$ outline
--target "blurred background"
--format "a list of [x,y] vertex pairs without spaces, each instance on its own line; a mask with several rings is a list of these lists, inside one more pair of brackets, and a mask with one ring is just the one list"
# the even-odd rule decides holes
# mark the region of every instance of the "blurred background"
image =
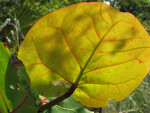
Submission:
[[[7,44],[13,54],[17,54],[18,49],[20,45],[26,34],[33,24],[40,18],[46,14],[62,7],[64,7],[73,4],[83,2],[102,2],[107,4],[122,12],[129,12],[136,16],[138,19],[149,33],[150,33],[150,0],[0,0],[0,41],[1,41]],[[117,112],[122,113],[150,113],[150,75],[148,74],[145,78],[144,80],[139,86],[132,94],[122,101],[121,102],[117,102],[114,100],[111,101],[108,107],[103,108],[103,112],[110,113],[114,112],[115,113]]]

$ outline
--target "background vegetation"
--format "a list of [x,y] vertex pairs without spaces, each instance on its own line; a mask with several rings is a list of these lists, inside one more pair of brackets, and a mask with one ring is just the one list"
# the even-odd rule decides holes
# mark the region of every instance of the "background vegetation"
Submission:
[[[112,6],[118,10],[124,12],[129,12],[136,16],[149,33],[150,33],[150,0],[0,0],[0,40],[8,45],[12,52],[12,53],[17,54],[18,49],[21,42],[24,38],[26,34],[33,24],[40,18],[46,14],[62,7],[64,7],[68,5],[77,3],[82,2],[104,2]],[[114,100],[111,101],[108,107],[103,108],[103,112],[107,112],[132,113],[149,113],[150,109],[150,75],[147,75],[144,80],[134,92],[124,100],[120,102],[117,102]]]

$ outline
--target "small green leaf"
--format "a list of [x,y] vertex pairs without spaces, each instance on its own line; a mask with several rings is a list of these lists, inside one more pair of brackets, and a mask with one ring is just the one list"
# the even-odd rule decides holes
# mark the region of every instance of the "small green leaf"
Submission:
[[72,96],[68,98],[56,105],[48,109],[48,113],[90,113],[90,111],[89,111],[82,106],[82,105],[76,102],[73,98],[73,96]]

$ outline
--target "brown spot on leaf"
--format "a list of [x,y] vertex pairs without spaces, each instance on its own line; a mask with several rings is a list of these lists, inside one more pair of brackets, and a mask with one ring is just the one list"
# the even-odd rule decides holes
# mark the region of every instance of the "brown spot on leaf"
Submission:
[[131,28],[134,29],[134,27]]

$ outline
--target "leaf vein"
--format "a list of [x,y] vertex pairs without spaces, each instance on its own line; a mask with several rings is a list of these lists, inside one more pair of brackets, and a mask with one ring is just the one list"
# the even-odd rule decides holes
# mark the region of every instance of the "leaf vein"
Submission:
[[44,63],[37,48],[35,44],[35,42],[33,38],[34,37],[31,37],[35,48],[39,57],[41,61],[41,65],[42,64],[53,72],[57,74],[57,75],[62,77],[63,78],[67,81],[70,82],[67,78],[63,77],[65,76],[57,72]]

